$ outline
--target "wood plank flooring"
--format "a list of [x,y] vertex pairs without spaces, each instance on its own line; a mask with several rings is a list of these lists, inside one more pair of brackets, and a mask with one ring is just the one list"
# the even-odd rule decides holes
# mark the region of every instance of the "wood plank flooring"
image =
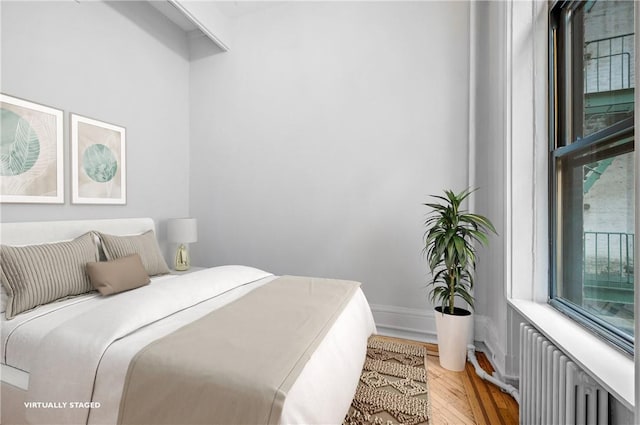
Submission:
[[[462,372],[452,372],[440,367],[437,349],[437,345],[402,339],[402,342],[422,345],[426,347],[428,352],[427,365],[431,406],[431,425],[518,425],[518,405],[510,395],[501,391],[498,387],[478,377],[472,365],[467,362],[466,370]],[[477,356],[479,365],[489,373],[493,373],[493,368],[484,354],[477,352]]]

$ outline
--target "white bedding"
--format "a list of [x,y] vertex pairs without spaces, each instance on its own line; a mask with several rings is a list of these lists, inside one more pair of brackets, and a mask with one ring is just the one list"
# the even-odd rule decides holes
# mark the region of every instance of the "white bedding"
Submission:
[[[30,380],[27,401],[42,402],[99,402],[101,407],[90,409],[27,409],[27,418],[34,423],[75,423],[108,424],[117,422],[117,412],[128,364],[137,351],[152,341],[167,334],[275,278],[269,273],[243,266],[227,266],[153,280],[149,286],[109,297],[88,295],[43,306],[2,323],[2,363],[29,373]],[[366,352],[366,339],[376,331],[371,312],[362,291],[358,291],[309,361],[291,390],[284,407],[281,423],[341,423],[353,396]]]

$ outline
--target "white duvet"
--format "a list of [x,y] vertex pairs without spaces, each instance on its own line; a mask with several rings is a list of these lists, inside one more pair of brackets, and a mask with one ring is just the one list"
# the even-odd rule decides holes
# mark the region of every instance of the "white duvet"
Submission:
[[[2,323],[2,363],[29,373],[26,418],[33,424],[65,423],[116,424],[120,399],[129,362],[138,351],[149,343],[226,304],[275,278],[272,274],[253,268],[241,266],[224,266],[156,280],[149,286],[108,297],[90,295],[45,306]],[[366,340],[375,330],[372,315],[363,293],[359,289],[307,364],[291,390],[284,405],[281,423],[327,424],[341,423],[353,396],[366,352]],[[234,326],[229,322],[220,326]]]

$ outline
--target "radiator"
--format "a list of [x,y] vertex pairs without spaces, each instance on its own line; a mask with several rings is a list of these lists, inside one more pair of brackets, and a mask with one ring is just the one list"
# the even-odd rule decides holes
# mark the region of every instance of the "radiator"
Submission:
[[525,425],[604,425],[609,423],[609,393],[598,384],[546,338],[529,324],[523,323],[520,327],[520,424]]

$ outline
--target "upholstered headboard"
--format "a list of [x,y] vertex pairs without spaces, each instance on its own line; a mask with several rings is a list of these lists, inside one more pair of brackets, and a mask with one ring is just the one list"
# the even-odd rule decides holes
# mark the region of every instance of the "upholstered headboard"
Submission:
[[155,230],[154,220],[150,218],[127,218],[125,219],[74,220],[31,222],[0,223],[0,243],[8,245],[26,245],[70,240],[89,231],[94,230],[114,235],[124,235],[139,234],[149,230]]

